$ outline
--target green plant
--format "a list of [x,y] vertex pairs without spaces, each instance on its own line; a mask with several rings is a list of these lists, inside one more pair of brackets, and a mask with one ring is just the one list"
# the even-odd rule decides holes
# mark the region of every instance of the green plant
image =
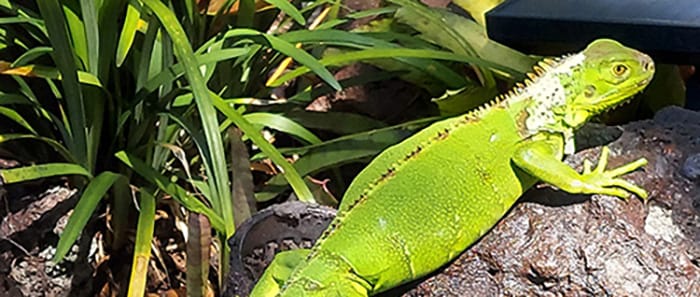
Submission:
[[[147,265],[141,265],[149,258],[155,208],[164,198],[171,197],[188,210],[205,215],[215,232],[220,249],[221,276],[225,275],[227,259],[226,239],[235,232],[234,209],[248,207],[231,196],[231,165],[225,149],[230,126],[236,126],[261,151],[251,159],[270,158],[283,172],[269,181],[267,188],[256,194],[258,202],[270,199],[290,186],[301,201],[315,200],[303,177],[347,163],[365,160],[438,117],[391,126],[356,115],[334,113],[322,116],[294,111],[311,100],[317,94],[388,77],[401,70],[405,79],[420,77],[437,83],[424,87],[433,93],[473,86],[494,90],[492,71],[508,78],[523,74],[496,56],[485,59],[473,51],[459,51],[444,40],[429,40],[392,30],[377,32],[346,32],[332,28],[352,19],[373,15],[416,13],[434,17],[434,13],[405,1],[395,1],[405,7],[394,6],[351,14],[342,19],[335,17],[340,1],[310,1],[300,11],[288,1],[270,1],[277,9],[257,13],[253,0],[241,0],[236,16],[227,14],[234,0],[225,1],[213,16],[200,11],[195,1],[125,0],[45,0],[29,3],[0,0],[0,78],[4,82],[0,91],[0,118],[8,123],[0,131],[0,143],[44,144],[26,159],[40,164],[0,171],[0,182],[7,184],[60,175],[71,175],[73,185],[81,189],[78,202],[60,239],[55,259],[60,262],[102,201],[108,202],[114,234],[110,243],[115,249],[127,244],[127,229],[137,228],[130,294],[143,295]],[[368,61],[388,70],[386,76],[336,81],[326,67],[335,67],[358,61]],[[257,100],[270,98],[270,87],[264,86],[268,74],[288,55],[300,65],[272,82],[273,88],[296,78],[297,86],[287,100]],[[293,136],[302,146],[278,149],[260,134],[261,129],[270,129]],[[321,6],[332,10],[330,19],[314,30],[303,29],[306,19]],[[283,23],[293,23],[289,32],[263,33],[281,10],[288,16]],[[468,80],[452,62],[471,63],[480,73],[481,81]],[[341,137],[323,141],[308,129],[330,130]],[[326,83],[317,87],[304,78],[311,71]],[[452,34],[463,49],[475,41]],[[199,268],[188,276],[206,280],[206,269]],[[293,167],[282,155],[300,155]],[[439,31],[416,29],[426,36]],[[351,123],[350,127],[330,124],[341,121]],[[131,226],[129,219],[138,215],[138,224]],[[208,234],[200,229],[196,234]]]
[[[143,257],[149,258],[152,229],[154,199],[169,195],[190,211],[206,214],[222,244],[221,263],[227,263],[225,241],[235,230],[225,149],[221,130],[234,123],[268,156],[280,166],[300,199],[308,201],[314,198],[294,169],[260,133],[259,129],[211,90],[237,95],[260,92],[261,85],[257,83],[267,64],[255,62],[271,47],[314,69],[335,88],[340,88],[330,73],[309,54],[272,36],[250,29],[233,29],[225,40],[215,31],[210,37],[205,33],[222,15],[209,16],[199,13],[194,1],[174,2],[168,5],[158,0],[128,1],[67,1],[49,0],[25,4],[2,1],[3,23],[2,47],[5,52],[2,72],[14,81],[1,98],[2,114],[16,126],[2,132],[0,143],[28,140],[41,141],[60,154],[50,156],[40,164],[0,171],[0,179],[6,184],[59,175],[73,175],[75,184],[82,189],[79,200],[58,245],[55,261],[61,261],[103,198],[107,196],[112,209],[113,245],[119,247],[125,243],[125,233],[131,213],[140,209],[130,294],[143,295],[146,272]],[[242,26],[249,26],[255,11],[243,4],[237,19]],[[276,1],[288,14],[303,23],[300,12],[286,2]],[[136,186],[140,207],[133,206],[129,184]],[[191,166],[203,169],[205,178],[189,175]],[[174,104],[178,99],[194,98],[191,104]],[[175,157],[186,151],[192,155],[179,159]],[[189,189],[183,188],[182,180],[195,186]],[[230,120],[224,121],[218,116],[217,109]],[[195,154],[187,148],[196,146]]]

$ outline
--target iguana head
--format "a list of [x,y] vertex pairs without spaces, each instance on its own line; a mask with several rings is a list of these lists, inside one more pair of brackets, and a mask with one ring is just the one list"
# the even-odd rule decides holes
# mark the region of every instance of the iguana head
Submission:
[[591,117],[616,107],[626,102],[631,96],[644,89],[652,79],[654,72],[654,62],[649,56],[634,49],[626,47],[613,40],[607,39],[600,39],[593,42],[581,52],[554,60],[545,60],[534,68],[539,74],[532,77],[532,82],[524,91],[527,97],[535,100],[526,108],[527,116],[525,123],[527,134],[532,135],[542,131],[559,132],[565,134],[566,154],[573,153],[573,131],[588,121]]
[[566,104],[561,108],[553,110],[562,116],[564,124],[573,128],[579,127],[587,121],[590,117],[618,106],[629,100],[631,96],[643,90],[650,82],[654,73],[654,62],[649,56],[636,50],[628,48],[613,40],[607,39],[599,39],[590,44],[586,49],[579,54],[583,56],[583,60],[570,76],[560,75],[559,78],[562,84],[572,96],[567,96]]

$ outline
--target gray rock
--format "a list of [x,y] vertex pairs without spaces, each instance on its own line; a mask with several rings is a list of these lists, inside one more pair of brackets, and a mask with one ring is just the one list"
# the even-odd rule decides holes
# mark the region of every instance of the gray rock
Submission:
[[[624,134],[610,145],[611,153],[609,168],[646,156],[650,163],[643,170],[624,176],[650,191],[650,200],[646,203],[636,198],[625,201],[621,199],[599,195],[577,196],[550,189],[532,189],[493,230],[451,264],[407,291],[403,296],[665,296],[700,296],[700,227],[700,191],[694,183],[677,173],[687,157],[700,151],[700,114],[676,108],[667,108],[659,112],[654,121],[642,121],[623,126]],[[584,159],[597,160],[600,149],[590,149],[578,153],[566,160],[579,169]]]

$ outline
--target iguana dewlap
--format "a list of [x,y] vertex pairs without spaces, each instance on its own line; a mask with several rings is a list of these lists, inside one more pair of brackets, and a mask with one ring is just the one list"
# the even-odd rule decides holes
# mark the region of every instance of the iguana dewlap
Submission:
[[644,190],[618,177],[645,165],[647,160],[641,159],[612,170],[605,170],[609,150],[604,147],[597,167],[593,169],[587,161],[581,174],[562,162],[563,155],[573,153],[573,132],[593,116],[621,104],[631,96],[645,88],[654,74],[654,64],[649,56],[611,40],[602,39],[593,42],[582,52],[557,59],[540,62],[530,79],[488,105],[470,113],[438,122],[380,154],[354,180],[344,196],[337,216],[312,249],[289,251],[278,254],[253,291],[252,296],[366,296],[381,292],[430,273],[456,257],[497,223],[527,188],[541,180],[569,193],[602,194],[626,198],[632,192],[643,199],[648,196]]

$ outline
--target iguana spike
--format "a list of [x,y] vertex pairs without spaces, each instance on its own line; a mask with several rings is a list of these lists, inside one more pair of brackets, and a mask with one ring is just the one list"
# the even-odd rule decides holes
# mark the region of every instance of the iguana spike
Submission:
[[538,76],[537,75],[530,72],[526,73],[526,74],[529,79],[534,81]]
[[525,88],[525,84],[521,83],[522,82],[518,82],[515,84],[517,88],[521,89]]
[[551,67],[552,65],[553,67],[555,63],[556,64],[558,58],[553,59],[551,58],[545,58],[539,63],[545,64]]
[[535,65],[533,68],[533,69],[535,72],[537,76],[541,76],[544,75],[545,71],[543,68],[538,65]]

